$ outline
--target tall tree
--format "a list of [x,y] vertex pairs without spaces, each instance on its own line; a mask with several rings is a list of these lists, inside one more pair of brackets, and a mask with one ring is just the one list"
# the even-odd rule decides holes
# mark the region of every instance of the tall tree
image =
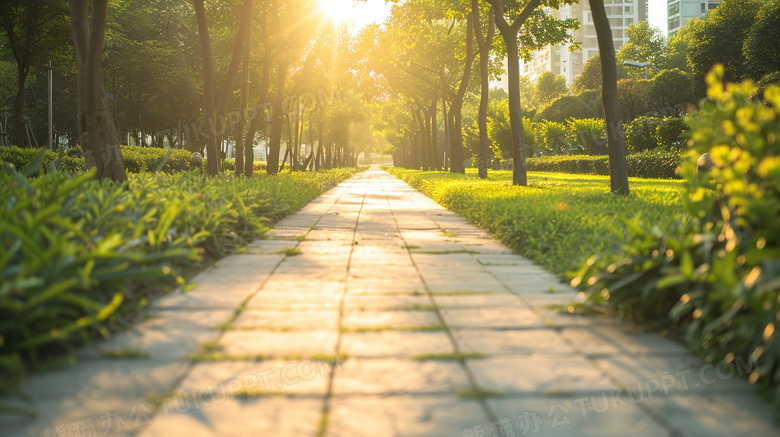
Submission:
[[534,89],[534,98],[537,104],[541,106],[545,106],[557,98],[568,94],[569,92],[565,77],[555,74],[550,71],[546,71],[538,76]]
[[[548,45],[565,41],[571,41],[569,30],[578,28],[578,21],[574,19],[559,20],[540,7],[545,6],[556,9],[565,4],[570,4],[575,0],[487,0],[493,8],[497,27],[505,43],[507,54],[510,122],[512,133],[513,163],[513,184],[523,186],[527,185],[527,174],[520,94],[520,76],[519,65],[521,44],[525,58],[532,51]],[[533,26],[528,26],[528,31],[520,33],[529,18]]]
[[88,12],[88,0],[70,0],[69,5],[76,63],[78,87],[78,129],[87,167],[95,167],[97,179],[110,179],[119,182],[127,179],[119,145],[119,139],[104,89],[101,68],[104,48],[108,0],[93,0],[91,18]]
[[[616,54],[617,63],[622,66],[625,61],[649,63],[655,67],[660,69],[666,58],[666,41],[659,28],[650,27],[648,21],[642,21],[635,25],[631,23],[624,33],[628,39],[626,43],[622,45]],[[627,71],[628,75],[638,79],[644,77],[644,70],[633,68]],[[658,71],[651,68],[648,72],[650,78]]]
[[571,88],[574,93],[578,94],[583,91],[600,89],[602,81],[601,72],[601,64],[600,59],[597,55],[589,58],[586,62],[581,72],[573,81]]
[[757,81],[768,74],[780,71],[780,34],[780,0],[773,0],[768,2],[760,9],[755,23],[750,30],[744,43],[743,50],[747,65],[749,77]]
[[[495,13],[491,7],[487,12],[487,22],[486,34],[483,35],[482,25],[483,15],[480,11],[479,0],[472,0],[472,11],[475,30],[479,50],[480,80],[481,89],[478,120],[479,134],[478,157],[478,177],[484,179],[488,176],[487,168],[488,162],[488,154],[490,143],[488,136],[488,127],[487,118],[489,94],[489,61],[490,55],[493,49],[493,44],[495,21]],[[520,95],[519,78],[518,76],[517,91],[518,101]],[[510,84],[510,93],[512,92],[512,88]]]
[[6,36],[0,42],[0,48],[9,48],[16,65],[16,95],[14,103],[14,116],[16,143],[19,147],[24,147],[26,143],[25,116],[25,88],[32,67],[44,67],[47,54],[51,53],[51,42],[48,36],[52,34],[53,28],[61,24],[65,9],[56,2],[17,0],[6,0],[0,10],[0,24]]
[[602,97],[605,116],[608,145],[611,191],[617,194],[629,194],[628,171],[626,156],[625,136],[623,130],[623,119],[618,95],[617,82],[617,70],[613,38],[603,0],[589,0],[593,20],[597,35],[602,74]]
[[[702,24],[694,27],[693,42],[688,57],[696,83],[704,84],[706,76],[714,65],[719,63],[724,65],[725,80],[735,82],[747,76],[747,66],[743,53],[744,42],[757,16],[762,4],[760,0],[724,0],[717,8],[710,12]],[[703,86],[699,93],[704,93]]]
[[[193,0],[193,5],[196,13],[201,49],[201,53],[204,82],[203,90],[204,102],[204,114],[208,122],[212,127],[216,125],[214,106],[214,85],[213,62],[211,43],[206,16],[205,6],[203,0]],[[217,146],[217,140],[214,128],[208,134],[206,149],[207,157],[207,165],[206,170],[208,174],[214,176],[219,173],[219,154]]]

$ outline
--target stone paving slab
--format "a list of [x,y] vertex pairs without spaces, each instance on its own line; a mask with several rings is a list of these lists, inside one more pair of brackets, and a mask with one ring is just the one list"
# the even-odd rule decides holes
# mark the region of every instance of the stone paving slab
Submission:
[[353,396],[335,397],[331,400],[327,437],[362,437],[366,436],[385,437],[415,436],[420,437],[461,436],[464,428],[474,423],[482,423],[489,420],[479,402],[468,400],[460,400],[451,396]]
[[760,399],[744,376],[753,369],[701,361],[676,342],[611,318],[566,314],[569,305],[580,297],[575,289],[493,239],[489,235],[382,170],[374,168],[341,184],[276,225],[268,239],[251,243],[244,254],[232,255],[206,269],[190,282],[198,286],[160,298],[132,330],[77,352],[78,365],[32,376],[23,386],[39,413],[35,420],[0,412],[2,436],[112,435],[145,436],[456,436],[697,436],[780,435],[773,421],[775,411]]
[[355,358],[346,360],[342,370],[335,374],[333,391],[334,395],[381,395],[386,396],[422,394],[451,394],[463,390],[469,390],[471,386],[467,373],[459,363],[444,361],[417,361],[405,359],[389,358],[375,359]]

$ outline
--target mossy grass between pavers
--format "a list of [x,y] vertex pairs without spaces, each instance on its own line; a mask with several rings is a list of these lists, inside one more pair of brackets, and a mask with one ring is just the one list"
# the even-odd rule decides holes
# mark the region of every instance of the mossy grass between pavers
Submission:
[[414,245],[404,245],[404,249],[405,248],[409,250],[413,250],[418,249],[421,247]]
[[307,236],[306,234],[303,234],[293,238],[294,241],[302,242],[306,240]]
[[145,359],[149,358],[149,354],[142,350],[129,348],[123,349],[117,349],[99,350],[99,354],[102,358],[111,359]]
[[417,250],[411,253],[416,254],[424,254],[437,255],[458,254],[479,254],[482,252],[469,250],[461,249],[456,250]]
[[450,238],[455,238],[456,236],[452,233],[444,229],[442,229],[442,234],[447,237]]
[[418,325],[416,326],[367,326],[352,328],[341,328],[341,332],[350,333],[364,333],[375,332],[396,331],[419,332],[445,331],[449,329],[444,325]]
[[223,348],[218,341],[207,341],[199,344],[199,353],[204,354],[221,351]]
[[242,301],[240,305],[236,309],[234,312],[226,321],[221,324],[216,326],[215,329],[221,331],[226,331],[231,329],[232,325],[240,314],[245,310],[247,306],[249,301],[254,295],[250,295]]
[[371,293],[372,292],[362,292],[350,293],[351,296],[364,296],[362,297],[369,296],[422,296],[426,294],[415,289],[414,291],[391,291]]
[[236,361],[243,361],[256,362],[269,360],[271,357],[263,355],[252,355],[248,354],[244,355],[230,355],[219,352],[209,352],[205,353],[185,355],[185,359],[194,362],[213,362]]
[[296,247],[290,247],[288,248],[282,249],[276,252],[278,254],[283,254],[287,256],[294,256],[301,255],[303,252],[299,249]]
[[235,398],[240,399],[252,399],[270,397],[291,396],[291,393],[273,390],[251,389],[242,388],[234,393]]
[[194,362],[212,362],[241,361],[254,362],[280,360],[281,361],[304,361],[304,360],[325,362],[332,366],[342,362],[348,359],[349,355],[345,353],[332,354],[330,356],[323,354],[306,355],[302,354],[292,354],[276,356],[272,355],[252,354],[231,355],[216,351],[218,352],[210,352],[186,355],[185,359]]
[[320,419],[318,423],[316,435],[318,437],[324,437],[326,436],[329,423],[329,413],[326,407],[321,414]]
[[492,291],[451,291],[449,292],[430,292],[431,295],[436,296],[459,296],[480,295],[494,295],[499,293]]
[[275,332],[291,332],[299,329],[296,327],[290,326],[268,327],[247,326],[243,326],[237,327],[230,326],[226,328],[217,328],[225,331],[248,332],[258,331]]
[[457,392],[457,397],[460,399],[473,399],[480,400],[490,398],[499,398],[505,396],[505,393],[488,389],[476,388],[477,389],[463,390]]
[[592,315],[590,316],[606,315],[610,314],[610,310],[608,308],[591,305],[589,305],[584,302],[573,302],[569,304],[554,304],[544,305],[544,308],[558,312],[559,314],[572,315]]
[[401,305],[403,306],[398,306],[386,308],[385,310],[390,311],[427,311],[434,312],[439,310],[439,305]]
[[412,356],[411,359],[418,361],[464,361],[468,359],[483,359],[489,356],[479,353],[429,353],[427,354],[421,354]]

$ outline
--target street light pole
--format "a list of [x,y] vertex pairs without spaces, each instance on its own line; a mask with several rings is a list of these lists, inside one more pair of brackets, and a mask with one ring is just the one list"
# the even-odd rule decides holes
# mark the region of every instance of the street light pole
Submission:
[[624,61],[623,65],[631,67],[642,68],[644,68],[644,72],[645,80],[649,80],[649,73],[648,69],[651,68],[658,70],[656,67],[652,66],[652,64],[648,62],[643,63],[632,61]]

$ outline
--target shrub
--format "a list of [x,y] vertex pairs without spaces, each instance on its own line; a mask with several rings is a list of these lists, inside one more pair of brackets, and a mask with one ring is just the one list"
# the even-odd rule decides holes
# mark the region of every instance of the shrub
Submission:
[[661,119],[654,117],[643,116],[635,119],[625,126],[626,145],[628,153],[650,150],[658,147],[658,142],[655,136],[656,129],[661,124]]
[[[192,168],[191,153],[185,150],[165,149],[134,146],[121,146],[123,160],[127,172],[131,173],[152,172],[160,171],[170,173],[188,170]],[[75,173],[86,170],[80,146],[68,148],[60,159],[59,153],[44,150],[13,147],[0,147],[0,161],[11,164],[18,169],[23,169],[34,162],[39,153],[43,154],[42,164],[38,172],[50,173],[54,165],[58,170]]]
[[570,133],[570,139],[571,143],[580,145],[579,147],[583,152],[592,153],[591,149],[592,139],[606,138],[605,123],[603,119],[568,119],[567,123]]
[[579,119],[583,119],[592,117],[592,112],[591,108],[583,99],[578,96],[561,96],[551,102],[536,115],[539,120],[546,120],[559,123],[562,123],[571,118]]
[[[527,159],[527,167],[529,171],[556,172],[584,174],[609,175],[609,156],[602,156],[577,155],[573,156],[546,156]],[[626,158],[630,177],[662,179],[668,179],[677,178],[680,159],[680,155],[673,153],[665,153],[653,151],[630,155]]]
[[[235,159],[225,159],[222,163],[222,170],[224,171],[235,172]],[[255,161],[253,164],[254,172],[260,173],[266,171],[266,163],[264,162]]]
[[547,121],[536,122],[536,135],[537,145],[542,154],[548,155],[571,154],[572,144],[570,139],[568,127],[562,123]]
[[661,119],[653,135],[657,144],[661,147],[668,148],[682,148],[684,141],[681,136],[687,128],[687,123],[680,117],[669,116]]
[[780,71],[775,71],[777,72],[770,73],[761,78],[757,85],[758,85],[758,91],[757,95],[762,101],[764,98],[764,93],[767,87],[771,85],[780,85]]
[[578,95],[583,101],[588,106],[590,115],[589,114],[588,118],[603,118],[604,116],[602,96],[602,93],[600,89],[596,89],[592,90],[588,90],[580,92]]
[[[624,314],[640,320],[653,321],[678,333],[707,359],[733,361],[736,357],[754,365],[749,381],[761,383],[772,395],[775,405],[780,406],[780,350],[776,332],[780,310],[780,223],[777,219],[780,214],[780,88],[771,86],[765,91],[766,105],[751,100],[757,89],[751,82],[723,85],[723,67],[717,66],[707,77],[709,101],[703,103],[701,112],[688,118],[690,154],[680,170],[686,179],[687,193],[685,200],[691,220],[680,220],[670,227],[659,227],[636,220],[628,223],[631,234],[622,247],[592,258],[580,271],[572,284],[587,283],[590,302],[612,305]],[[704,153],[710,153],[716,166],[707,174],[697,174],[695,167],[695,158]]]

